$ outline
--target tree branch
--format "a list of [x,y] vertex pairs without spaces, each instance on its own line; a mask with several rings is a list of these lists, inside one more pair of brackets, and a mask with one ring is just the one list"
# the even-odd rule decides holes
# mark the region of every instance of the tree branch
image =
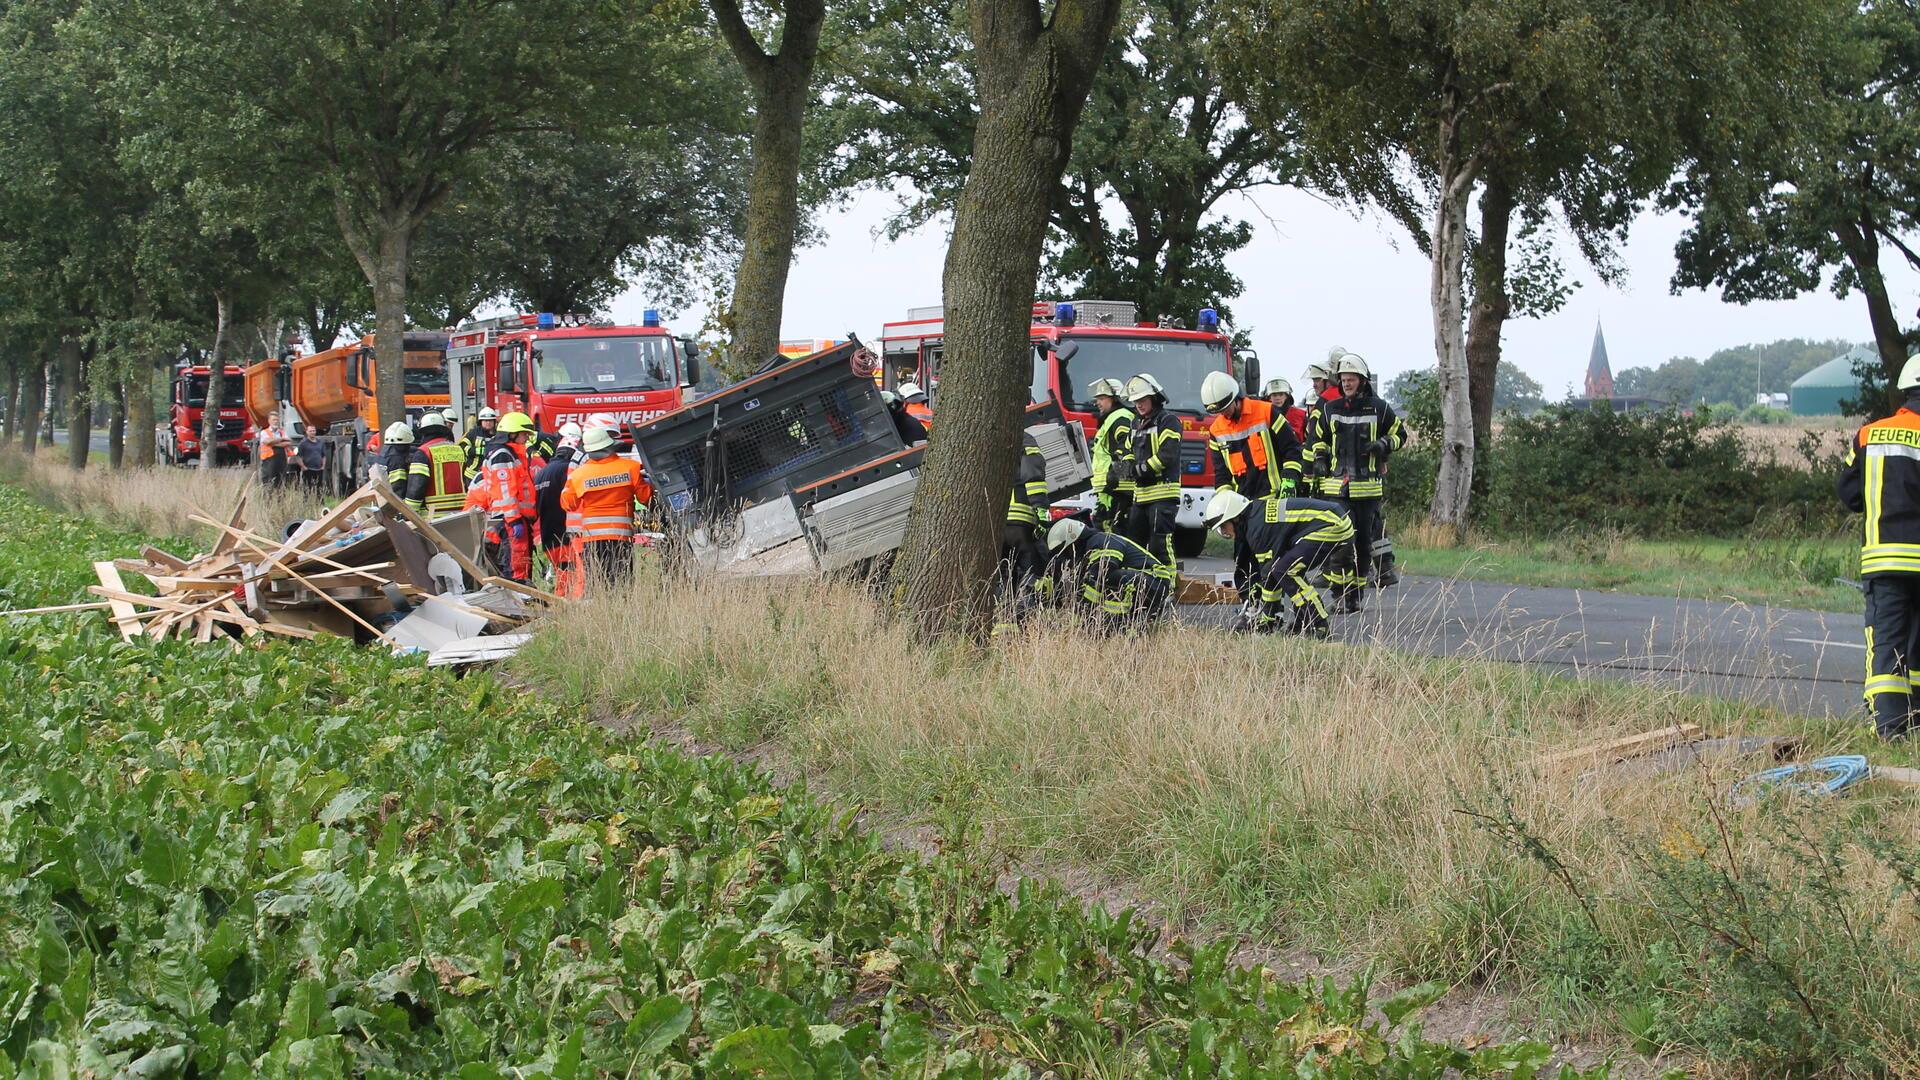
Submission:
[[745,22],[738,0],[709,0],[709,6],[715,17],[721,35],[742,67],[763,93],[771,73],[773,60],[760,45]]

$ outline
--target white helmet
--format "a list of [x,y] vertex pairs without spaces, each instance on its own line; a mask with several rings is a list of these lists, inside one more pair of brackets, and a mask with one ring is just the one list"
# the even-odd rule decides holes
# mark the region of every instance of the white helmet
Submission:
[[439,426],[445,426],[448,422],[443,414],[438,411],[429,411],[422,414],[419,421],[419,427],[423,428]]
[[1208,373],[1203,380],[1201,388],[1201,402],[1204,410],[1212,415],[1223,412],[1237,401],[1241,393],[1241,387],[1234,377],[1223,371],[1214,371]]
[[1082,521],[1072,518],[1062,518],[1051,526],[1046,535],[1046,544],[1049,551],[1057,551],[1079,540],[1087,530],[1087,525]]
[[405,421],[395,421],[386,428],[382,437],[385,444],[410,444],[414,442],[414,431]]
[[921,387],[915,382],[909,380],[898,384],[898,395],[907,402],[913,402],[917,399],[923,399],[925,394]]
[[1317,363],[1309,363],[1303,373],[1303,379],[1310,382],[1314,380],[1327,380],[1333,378],[1328,366]]
[[578,422],[568,421],[560,426],[558,433],[563,439],[571,439],[578,440],[583,436],[583,428]]
[[1335,376],[1348,373],[1357,374],[1371,382],[1372,377],[1370,369],[1365,360],[1357,354],[1347,353],[1334,362],[1332,369]]
[[1166,393],[1160,382],[1151,373],[1141,373],[1128,380],[1126,391],[1126,398],[1136,401],[1151,397],[1157,397],[1165,401]]
[[1282,377],[1277,377],[1268,381],[1264,387],[1264,392],[1269,398],[1281,394],[1292,396],[1294,392],[1290,381]]
[[1208,529],[1218,529],[1223,523],[1237,519],[1251,504],[1251,500],[1236,491],[1221,489],[1215,492],[1208,502],[1203,515],[1203,526]]
[[1906,360],[1897,381],[1897,389],[1908,390],[1920,386],[1920,354]]
[[478,413],[477,418],[479,421],[498,420],[500,415],[494,408],[488,407],[483,407]]
[[603,428],[610,431],[619,431],[622,422],[610,414],[604,413],[596,413],[591,415],[585,420],[584,428]]
[[1118,399],[1124,396],[1125,390],[1119,380],[1110,378],[1095,379],[1089,386],[1089,392],[1093,397],[1110,396]]
[[1328,350],[1327,358],[1324,365],[1316,365],[1331,369],[1332,365],[1342,356],[1349,352],[1343,346],[1335,345]]
[[613,433],[608,429],[597,426],[586,431],[582,439],[582,446],[589,453],[607,450],[613,446],[614,442]]

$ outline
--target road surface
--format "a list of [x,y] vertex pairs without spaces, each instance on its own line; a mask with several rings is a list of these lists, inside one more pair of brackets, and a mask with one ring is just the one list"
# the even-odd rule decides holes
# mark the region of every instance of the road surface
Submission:
[[[1409,576],[1396,588],[1370,592],[1364,614],[1334,618],[1336,640],[1381,644],[1420,653],[1533,664],[1581,677],[1617,678],[1703,694],[1744,699],[1808,715],[1843,715],[1859,711],[1865,657],[1860,615],[1584,590],[1526,587],[1484,582]],[[1201,623],[1223,624],[1233,616],[1231,607],[1183,607],[1182,616]],[[1227,568],[1225,559],[1198,559],[1186,564],[1188,576],[1207,576]]]
[[[91,453],[106,454],[109,449],[109,434],[102,428],[96,428],[90,434],[89,444]],[[56,445],[65,446],[68,442],[68,430],[63,428],[55,428],[53,434],[53,440]]]

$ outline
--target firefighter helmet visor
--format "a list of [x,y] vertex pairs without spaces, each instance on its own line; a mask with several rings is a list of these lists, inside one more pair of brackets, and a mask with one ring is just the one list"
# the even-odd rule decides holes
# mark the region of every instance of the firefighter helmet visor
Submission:
[[1216,491],[1207,504],[1203,516],[1203,524],[1206,529],[1217,530],[1225,523],[1236,520],[1243,514],[1252,502],[1247,497],[1235,491],[1222,489]]
[[1201,390],[1201,402],[1204,410],[1210,414],[1218,414],[1231,407],[1240,396],[1241,389],[1237,381],[1228,373],[1221,371],[1215,371],[1207,374],[1203,380]]
[[1087,530],[1087,524],[1074,518],[1064,518],[1051,525],[1046,536],[1046,543],[1049,551],[1057,551],[1079,540]]

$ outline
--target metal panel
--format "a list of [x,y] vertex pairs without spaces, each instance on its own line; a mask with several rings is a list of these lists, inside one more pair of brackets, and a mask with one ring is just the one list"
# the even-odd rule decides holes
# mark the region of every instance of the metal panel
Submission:
[[903,540],[917,479],[917,470],[892,476],[814,505],[806,516],[807,536],[821,570],[837,570],[896,549]]

